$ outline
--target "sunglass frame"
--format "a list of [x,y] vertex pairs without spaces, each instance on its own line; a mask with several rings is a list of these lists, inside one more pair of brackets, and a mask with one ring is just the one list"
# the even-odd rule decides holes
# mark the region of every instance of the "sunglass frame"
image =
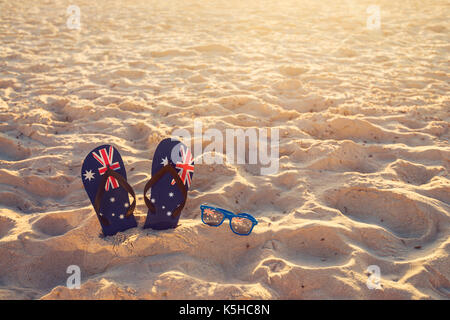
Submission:
[[[202,204],[200,207],[201,211],[201,218],[203,223],[209,226],[214,227],[218,227],[223,224],[223,223],[227,217],[229,220],[229,225],[232,232],[238,235],[245,236],[249,235],[252,231],[254,227],[254,226],[258,224],[258,222],[254,217],[247,213],[242,213],[234,214],[233,212],[220,208],[212,206],[206,204]],[[232,227],[231,223],[231,219],[235,217],[241,217],[246,218],[252,222],[252,226],[249,231],[249,232],[245,234],[236,232]],[[215,225],[211,225],[206,223],[203,218],[205,209],[211,209],[219,212],[223,214],[223,218],[221,222],[219,224]]]

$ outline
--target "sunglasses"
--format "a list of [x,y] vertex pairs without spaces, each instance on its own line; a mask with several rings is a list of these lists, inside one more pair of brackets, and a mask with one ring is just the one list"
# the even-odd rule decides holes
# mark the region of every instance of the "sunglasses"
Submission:
[[246,213],[235,214],[227,210],[203,204],[200,206],[201,212],[201,216],[202,222],[210,226],[217,227],[221,225],[227,217],[230,221],[230,229],[236,234],[245,236],[250,234],[253,230],[254,226],[258,224],[257,220],[252,216]]

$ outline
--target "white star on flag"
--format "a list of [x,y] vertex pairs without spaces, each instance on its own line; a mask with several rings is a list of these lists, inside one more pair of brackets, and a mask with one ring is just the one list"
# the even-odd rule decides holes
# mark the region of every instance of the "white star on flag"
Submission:
[[91,179],[94,179],[94,174],[96,174],[91,171],[93,170],[86,170],[85,174],[84,172],[85,180],[87,180],[91,181]]
[[169,161],[168,163],[168,160],[167,157],[163,158],[161,164],[164,166],[168,165]]

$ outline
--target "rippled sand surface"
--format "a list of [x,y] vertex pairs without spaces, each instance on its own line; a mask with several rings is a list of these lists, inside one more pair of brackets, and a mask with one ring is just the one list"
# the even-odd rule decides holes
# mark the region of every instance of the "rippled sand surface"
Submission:
[[[68,29],[67,1],[22,1],[0,1],[0,298],[39,299],[179,299],[450,299],[450,152],[449,139],[450,101],[449,97],[450,9],[449,1],[379,1],[381,30],[367,29],[369,1],[234,1],[93,1],[79,0],[81,29]],[[180,127],[192,131],[194,120],[201,120],[205,129],[250,128],[278,129],[280,134],[280,167],[278,173],[263,176],[256,173],[253,166],[233,164],[197,165],[188,201],[177,229],[159,232],[141,229],[147,212],[142,199],[142,190],[150,175],[152,156],[158,142]],[[104,143],[116,145],[124,159],[130,183],[139,195],[137,211],[140,226],[108,238],[99,238],[100,226],[83,188],[80,173],[82,160],[91,149]],[[250,237],[236,237],[226,225],[216,229],[201,224],[198,206],[206,201],[236,212],[250,212],[260,221]],[[78,265],[81,270],[81,289],[66,289],[68,265]],[[378,289],[368,289],[373,265],[378,266],[381,277]]]

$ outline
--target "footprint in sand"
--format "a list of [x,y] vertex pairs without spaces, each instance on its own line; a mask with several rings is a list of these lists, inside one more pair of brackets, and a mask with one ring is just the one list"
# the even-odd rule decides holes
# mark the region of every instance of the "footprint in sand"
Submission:
[[390,191],[383,191],[376,189],[366,188],[350,187],[327,193],[327,202],[333,207],[339,210],[342,214],[355,221],[378,225],[392,233],[399,238],[420,238],[424,236],[430,228],[434,220],[430,217],[433,213],[418,205],[418,201],[411,199],[403,194]]
[[220,53],[224,54],[225,53],[230,53],[234,50],[226,46],[219,44],[210,44],[208,45],[196,46],[189,49],[192,49],[202,53]]
[[79,227],[83,220],[86,220],[88,212],[81,213],[79,212],[59,212],[55,213],[49,213],[44,216],[33,223],[32,228],[37,231],[51,237],[56,236],[62,235],[77,227]]
[[391,168],[397,175],[401,180],[409,184],[419,185],[426,184],[435,176],[446,169],[442,167],[430,167],[419,164],[417,164],[403,160],[398,160],[391,164],[390,164],[388,168]]
[[286,76],[293,77],[306,73],[310,69],[306,67],[292,66],[281,66],[279,70],[281,74],[285,75]]
[[131,80],[135,80],[144,78],[146,76],[146,72],[141,70],[127,69],[122,69],[115,71],[112,75],[113,77],[118,78],[126,78]]
[[2,216],[0,216],[0,239],[6,236],[9,232],[11,230],[16,226],[16,222],[10,218]]
[[29,157],[31,153],[29,149],[21,145],[19,141],[12,139],[0,133],[0,160],[14,161],[18,161],[23,160]]
[[[352,249],[340,235],[340,232],[336,232],[336,228],[320,224],[313,223],[294,229],[280,229],[274,233],[274,239],[267,241],[261,249],[271,252],[282,261],[288,261],[294,266],[333,266],[342,265],[346,263],[351,255]],[[285,263],[281,264],[272,260],[267,261],[266,265],[273,269],[281,270],[286,268]],[[344,228],[340,231],[344,232]]]

